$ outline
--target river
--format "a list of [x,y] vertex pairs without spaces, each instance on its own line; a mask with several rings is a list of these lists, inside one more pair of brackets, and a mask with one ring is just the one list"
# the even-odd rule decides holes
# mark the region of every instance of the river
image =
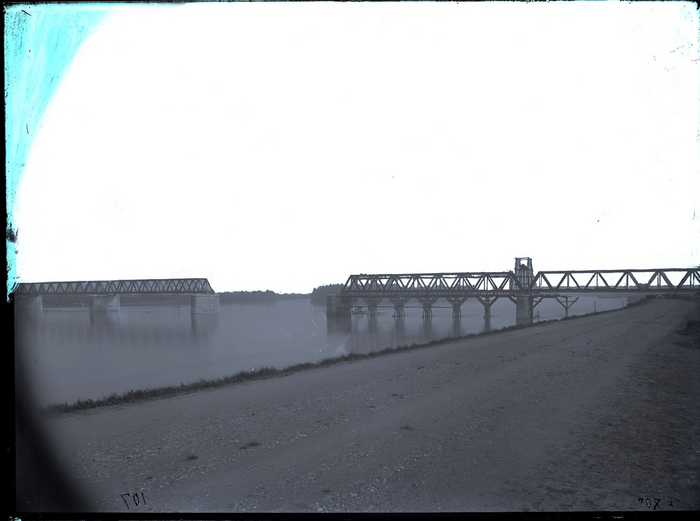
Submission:
[[[455,322],[450,304],[437,302],[431,319],[423,319],[421,306],[412,300],[406,306],[404,319],[395,319],[392,307],[379,307],[379,316],[355,315],[344,321],[327,321],[325,306],[312,304],[308,297],[261,304],[222,303],[220,314],[192,316],[189,305],[123,305],[119,311],[93,313],[83,308],[48,308],[39,313],[17,315],[15,322],[15,361],[24,372],[18,372],[18,384],[28,384],[21,392],[30,393],[32,402],[41,405],[107,397],[111,394],[227,376],[264,367],[284,368],[299,363],[314,362],[351,353],[362,353],[485,332],[483,306],[471,298],[462,307],[462,318]],[[623,307],[627,302],[626,297],[602,298],[588,296],[580,298],[569,310],[569,315],[583,314]],[[507,299],[499,299],[492,307],[491,330],[515,325],[515,305]],[[544,299],[535,309],[536,320],[560,319],[565,316],[564,308],[555,299]]]

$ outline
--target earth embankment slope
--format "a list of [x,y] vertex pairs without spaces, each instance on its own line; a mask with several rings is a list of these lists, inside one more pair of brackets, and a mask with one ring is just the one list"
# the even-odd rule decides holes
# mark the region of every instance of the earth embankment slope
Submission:
[[[690,301],[657,300],[635,308],[490,335],[382,357],[339,364],[284,376],[166,399],[67,414],[48,421],[47,427],[62,465],[81,484],[81,492],[96,511],[137,512],[421,512],[450,511],[683,510],[700,509],[698,466],[700,455],[700,348],[695,337],[679,335],[687,320],[698,317],[698,304]],[[121,494],[142,494],[146,504],[125,501]]]

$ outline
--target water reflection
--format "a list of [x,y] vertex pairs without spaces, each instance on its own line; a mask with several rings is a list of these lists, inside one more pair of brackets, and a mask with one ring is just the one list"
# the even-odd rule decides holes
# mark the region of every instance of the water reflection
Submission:
[[343,316],[339,317],[327,317],[327,330],[329,334],[350,334],[352,329],[352,317],[348,316]]
[[218,329],[220,317],[220,313],[203,313],[199,314],[195,313],[191,313],[191,328],[193,335],[200,339],[212,336],[216,331]]
[[401,314],[403,315],[399,315],[395,316],[394,320],[395,328],[396,335],[401,336],[403,336],[404,333],[405,315]]
[[432,320],[432,315],[425,315],[424,313],[423,320],[423,335],[425,339],[433,339]]
[[368,317],[369,331],[369,333],[375,335],[379,333],[378,324],[378,315],[374,314],[373,314]]
[[117,328],[118,328],[120,320],[120,314],[119,310],[98,310],[90,309],[89,311],[90,325],[95,328],[96,331],[108,332]]
[[460,336],[461,336],[461,315],[453,315],[453,320],[452,337],[456,338]]

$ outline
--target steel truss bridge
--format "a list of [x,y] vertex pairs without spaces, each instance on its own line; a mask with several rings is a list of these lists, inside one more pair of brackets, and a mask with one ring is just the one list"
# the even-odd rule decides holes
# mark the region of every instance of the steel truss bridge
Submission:
[[[569,306],[568,295],[612,293],[641,294],[659,294],[700,293],[700,268],[543,271],[533,274],[530,258],[516,259],[516,270],[505,272],[480,272],[417,274],[351,275],[338,296],[345,314],[361,299],[367,305],[370,315],[377,313],[377,307],[383,299],[387,299],[393,304],[396,315],[404,315],[404,305],[412,298],[417,300],[423,307],[424,316],[432,316],[432,307],[439,298],[447,300],[453,306],[453,316],[460,316],[461,305],[469,298],[476,298],[485,307],[486,313],[490,317],[490,307],[498,298],[508,298],[519,306],[523,298],[534,300],[529,306],[530,310],[545,298],[557,298],[567,311]],[[566,305],[559,299],[567,295]]]
[[187,278],[183,279],[158,279],[124,280],[61,282],[19,283],[14,289],[13,294],[26,296],[33,295],[128,295],[155,294],[214,294],[214,291],[206,278]]

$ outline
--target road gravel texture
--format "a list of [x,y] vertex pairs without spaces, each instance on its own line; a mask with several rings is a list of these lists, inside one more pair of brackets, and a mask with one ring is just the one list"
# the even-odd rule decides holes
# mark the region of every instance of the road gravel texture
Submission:
[[555,322],[351,362],[164,399],[66,414],[48,420],[54,452],[93,511],[126,513],[201,512],[508,512],[700,510],[700,347],[697,336],[677,333],[700,316],[698,301],[657,299],[618,311]]

